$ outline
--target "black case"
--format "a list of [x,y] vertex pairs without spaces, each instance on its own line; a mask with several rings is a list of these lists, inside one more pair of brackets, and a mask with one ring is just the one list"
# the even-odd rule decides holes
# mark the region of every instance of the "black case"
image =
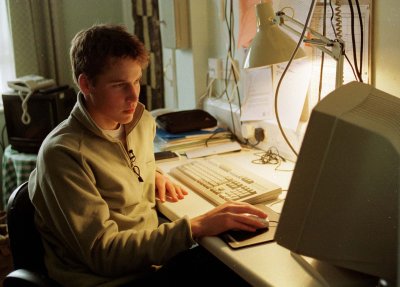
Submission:
[[207,112],[203,110],[197,109],[187,110],[168,113],[158,116],[156,119],[157,124],[162,128],[171,133],[179,133],[186,132],[208,128],[215,127],[217,124],[217,120],[211,115]]
[[27,102],[28,112],[31,119],[30,123],[26,125],[21,121],[22,111],[21,105],[22,101],[18,92],[10,91],[2,94],[5,120],[9,144],[11,144],[12,148],[20,152],[27,153],[37,153],[42,142],[49,132],[62,121],[67,118],[76,102],[76,93],[73,88],[65,87],[60,87],[60,89],[56,89],[40,90],[31,95]]

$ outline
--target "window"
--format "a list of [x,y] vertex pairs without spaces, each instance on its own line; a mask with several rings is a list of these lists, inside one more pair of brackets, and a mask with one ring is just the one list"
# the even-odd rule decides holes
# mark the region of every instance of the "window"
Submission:
[[[0,1],[0,90],[1,92],[8,89],[7,85],[7,81],[10,80],[15,79],[15,72],[13,50],[12,45],[11,32],[9,22],[8,11],[6,1]],[[0,102],[2,105],[2,100],[0,96]]]

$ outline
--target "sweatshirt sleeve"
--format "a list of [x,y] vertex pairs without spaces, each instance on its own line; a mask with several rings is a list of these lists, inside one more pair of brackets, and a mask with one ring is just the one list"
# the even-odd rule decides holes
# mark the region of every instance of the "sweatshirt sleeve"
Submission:
[[120,230],[116,221],[111,219],[108,203],[103,199],[96,186],[96,178],[80,153],[62,146],[53,146],[43,151],[42,159],[38,159],[38,168],[31,176],[29,187],[33,202],[39,212],[41,233],[56,258],[78,268],[89,268],[92,272],[105,276],[111,276],[125,274],[155,265],[159,265],[178,253],[191,247],[194,243],[191,234],[189,219],[185,217],[170,223],[166,223],[154,228],[133,228],[125,230]]

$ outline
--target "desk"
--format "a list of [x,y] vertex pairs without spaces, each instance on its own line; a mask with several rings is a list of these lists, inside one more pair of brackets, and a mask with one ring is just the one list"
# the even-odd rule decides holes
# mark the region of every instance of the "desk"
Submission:
[[11,148],[11,146],[7,146],[4,152],[2,162],[2,202],[4,207],[7,205],[8,199],[11,194],[15,188],[24,182],[27,181],[31,172],[36,166],[37,154],[31,154],[21,153]]
[[[205,237],[198,242],[253,286],[350,286],[376,286],[376,279],[372,283],[370,278],[366,278],[358,273],[331,266],[315,260],[307,258],[307,262],[314,268],[306,268],[297,261],[295,257],[291,255],[290,251],[274,242],[235,250],[231,249],[219,237]],[[292,174],[294,163],[284,163],[275,171],[276,165],[260,165],[251,163],[252,159],[257,159],[253,151],[244,151],[240,152],[217,156],[249,170],[258,175],[263,176],[281,186],[284,191],[280,198],[284,200]],[[174,220],[183,216],[195,217],[213,208],[212,204],[187,188],[189,192],[185,199],[175,203],[168,202],[158,204],[158,209],[170,219]],[[182,159],[178,161],[161,163],[157,165],[166,173],[173,167],[188,160]],[[279,213],[284,202],[278,201],[277,203],[271,202],[266,204]]]

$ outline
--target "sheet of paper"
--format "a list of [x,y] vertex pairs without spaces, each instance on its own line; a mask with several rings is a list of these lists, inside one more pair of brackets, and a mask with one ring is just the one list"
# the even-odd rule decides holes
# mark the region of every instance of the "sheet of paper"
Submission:
[[[245,84],[245,95],[242,107],[242,112],[241,121],[252,121],[263,120],[276,121],[275,110],[275,87],[280,77],[287,64],[287,62],[274,66],[273,70],[274,76],[272,76],[271,67],[246,71]],[[292,62],[280,86],[278,97],[278,106],[279,116],[282,126],[292,130],[296,130],[299,122],[307,94],[310,77],[311,65],[308,60],[298,60]],[[275,84],[273,81],[275,78]]]
[[[298,125],[305,102],[310,81],[311,75],[311,64],[309,60],[305,59],[301,59],[292,62],[281,83],[278,95],[278,108],[279,116],[282,126],[293,130],[297,129]],[[276,86],[287,64],[283,63],[274,66]]]
[[245,94],[244,101],[242,107],[241,121],[269,120],[274,118],[274,112],[273,108],[274,102],[274,94],[272,82],[272,75],[270,66],[265,68],[255,69],[246,71],[245,80]]

